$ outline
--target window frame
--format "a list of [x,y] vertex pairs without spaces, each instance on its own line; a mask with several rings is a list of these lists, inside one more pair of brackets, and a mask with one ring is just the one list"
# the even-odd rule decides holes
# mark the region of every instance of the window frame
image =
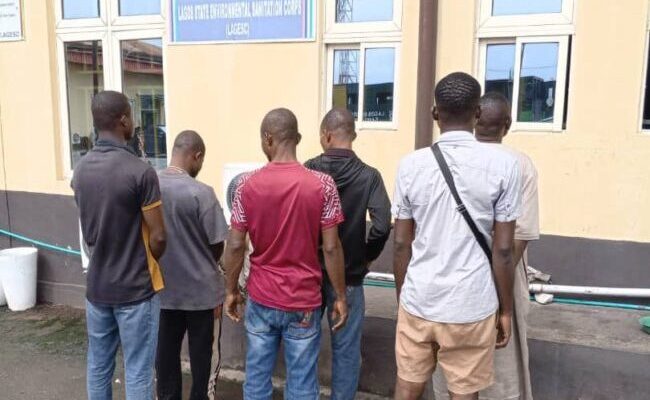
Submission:
[[642,79],[644,83],[641,87],[638,122],[639,132],[644,135],[650,135],[650,128],[644,128],[644,110],[646,101],[650,101],[650,98],[646,99],[646,89],[649,84],[650,86],[650,80],[647,75],[650,68],[650,11],[649,9],[645,32],[644,51],[643,58],[644,62],[642,70]]
[[[507,39],[503,38],[481,40],[479,44],[479,70],[478,76],[484,91],[486,72],[487,50],[488,45],[499,44],[515,44],[515,51],[513,89],[513,98],[511,102],[512,123],[511,132],[523,131],[562,132],[563,130],[564,107],[566,88],[568,53],[568,36],[564,35],[557,35],[555,36],[521,36]],[[545,122],[518,122],[517,108],[519,99],[521,68],[523,45],[529,43],[558,43],[558,52],[556,78],[555,103],[553,117],[553,122],[549,123]]]
[[575,0],[562,0],[562,11],[557,13],[523,14],[499,16],[492,16],[493,0],[479,0],[478,25],[479,37],[481,38],[512,35],[513,29],[517,31],[517,36],[528,34],[570,34],[574,33],[573,21],[574,17]]
[[[104,90],[123,91],[122,72],[122,58],[120,41],[125,40],[150,39],[158,38],[162,39],[163,63],[163,77],[167,67],[167,49],[168,39],[166,33],[166,10],[165,1],[161,0],[161,15],[152,15],[119,17],[119,0],[99,0],[100,12],[100,18],[63,19],[63,0],[55,0],[57,65],[59,91],[58,96],[60,107],[61,118],[59,126],[63,160],[63,174],[65,179],[71,179],[73,171],[71,156],[71,144],[68,99],[68,84],[65,59],[65,43],[92,40],[102,40],[103,79]],[[166,97],[168,92],[167,80],[163,78],[163,92]],[[169,116],[166,100],[164,110],[167,121]]]
[[[399,75],[399,63],[401,51],[401,42],[358,42],[356,43],[339,43],[327,45],[326,50],[327,56],[327,76],[325,80],[327,85],[326,94],[326,103],[324,109],[328,110],[332,108],[333,94],[334,70],[334,51],[339,50],[358,50],[360,58],[359,61],[359,89],[358,110],[356,124],[357,129],[362,130],[397,130],[399,121],[399,92],[400,88]],[[365,101],[365,72],[366,50],[376,48],[389,48],[394,49],[395,55],[393,85],[393,117],[391,121],[364,121],[363,117]]]
[[331,38],[353,34],[359,37],[365,38],[376,36],[378,33],[390,36],[398,35],[401,36],[402,26],[402,4],[403,0],[393,0],[393,17],[392,21],[358,22],[354,22],[340,23],[336,22],[336,0],[326,0],[325,11],[325,36]]

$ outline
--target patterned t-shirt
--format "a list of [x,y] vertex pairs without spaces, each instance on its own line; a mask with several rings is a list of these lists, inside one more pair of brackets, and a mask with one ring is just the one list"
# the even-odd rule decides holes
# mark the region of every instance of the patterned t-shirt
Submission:
[[241,178],[233,201],[231,225],[234,229],[249,233],[254,251],[250,256],[251,268],[247,289],[252,300],[265,306],[286,311],[306,311],[321,307],[321,288],[322,274],[318,256],[319,238],[321,231],[337,226],[344,220],[339,197],[334,181],[328,175],[307,169],[298,163],[272,163]]

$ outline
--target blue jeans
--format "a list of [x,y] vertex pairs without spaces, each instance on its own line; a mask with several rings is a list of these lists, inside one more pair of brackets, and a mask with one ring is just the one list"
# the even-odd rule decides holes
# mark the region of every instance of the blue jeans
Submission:
[[[348,320],[345,326],[337,332],[332,334],[331,340],[332,346],[332,391],[331,400],[353,400],[356,394],[359,378],[361,363],[361,342],[365,309],[365,299],[363,286],[347,286],[346,291],[348,310]],[[333,324],[331,316],[336,295],[332,285],[327,281],[324,293],[328,319],[331,328]]]
[[125,367],[126,400],[152,400],[154,396],[154,364],[158,333],[160,306],[159,296],[155,295],[146,301],[134,305],[120,306],[102,306],[86,301],[86,313],[88,337],[87,372],[87,388],[89,400],[112,400],[112,380],[115,368],[115,358],[118,347],[121,343]]
[[245,323],[247,347],[246,362],[246,376],[244,386],[244,400],[268,400],[272,398],[273,389],[271,380],[281,340],[284,344],[284,352],[287,371],[287,380],[284,396],[286,400],[319,400],[318,365],[318,359],[320,347],[321,327],[321,308],[308,312],[287,312],[263,306],[248,299],[245,315]]

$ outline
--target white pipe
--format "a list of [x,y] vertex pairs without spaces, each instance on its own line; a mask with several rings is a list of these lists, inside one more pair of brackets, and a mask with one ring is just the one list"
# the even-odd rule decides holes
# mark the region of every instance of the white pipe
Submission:
[[529,287],[530,292],[535,293],[564,294],[580,294],[613,297],[623,297],[646,298],[650,298],[650,289],[644,288],[623,288],[601,287],[568,286],[562,285],[552,285],[536,283],[531,283]]
[[[529,284],[529,291],[533,293],[566,294],[577,294],[592,295],[610,297],[623,297],[646,298],[650,298],[650,289],[646,288],[622,288],[600,287],[573,286],[559,285],[553,285],[537,283]],[[394,282],[394,274],[371,272],[367,276],[368,278],[381,281]]]

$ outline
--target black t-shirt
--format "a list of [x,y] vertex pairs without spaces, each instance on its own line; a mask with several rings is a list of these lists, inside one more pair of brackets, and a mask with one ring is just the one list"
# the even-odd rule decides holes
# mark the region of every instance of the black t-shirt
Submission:
[[148,229],[143,222],[142,211],[161,206],[159,185],[157,174],[151,166],[137,158],[128,147],[106,140],[99,140],[91,152],[82,158],[75,169],[72,184],[80,214],[82,233],[90,251],[90,259],[87,280],[87,299],[93,303],[108,305],[124,305],[144,301],[163,288],[162,276],[158,265],[151,255],[148,245]]

